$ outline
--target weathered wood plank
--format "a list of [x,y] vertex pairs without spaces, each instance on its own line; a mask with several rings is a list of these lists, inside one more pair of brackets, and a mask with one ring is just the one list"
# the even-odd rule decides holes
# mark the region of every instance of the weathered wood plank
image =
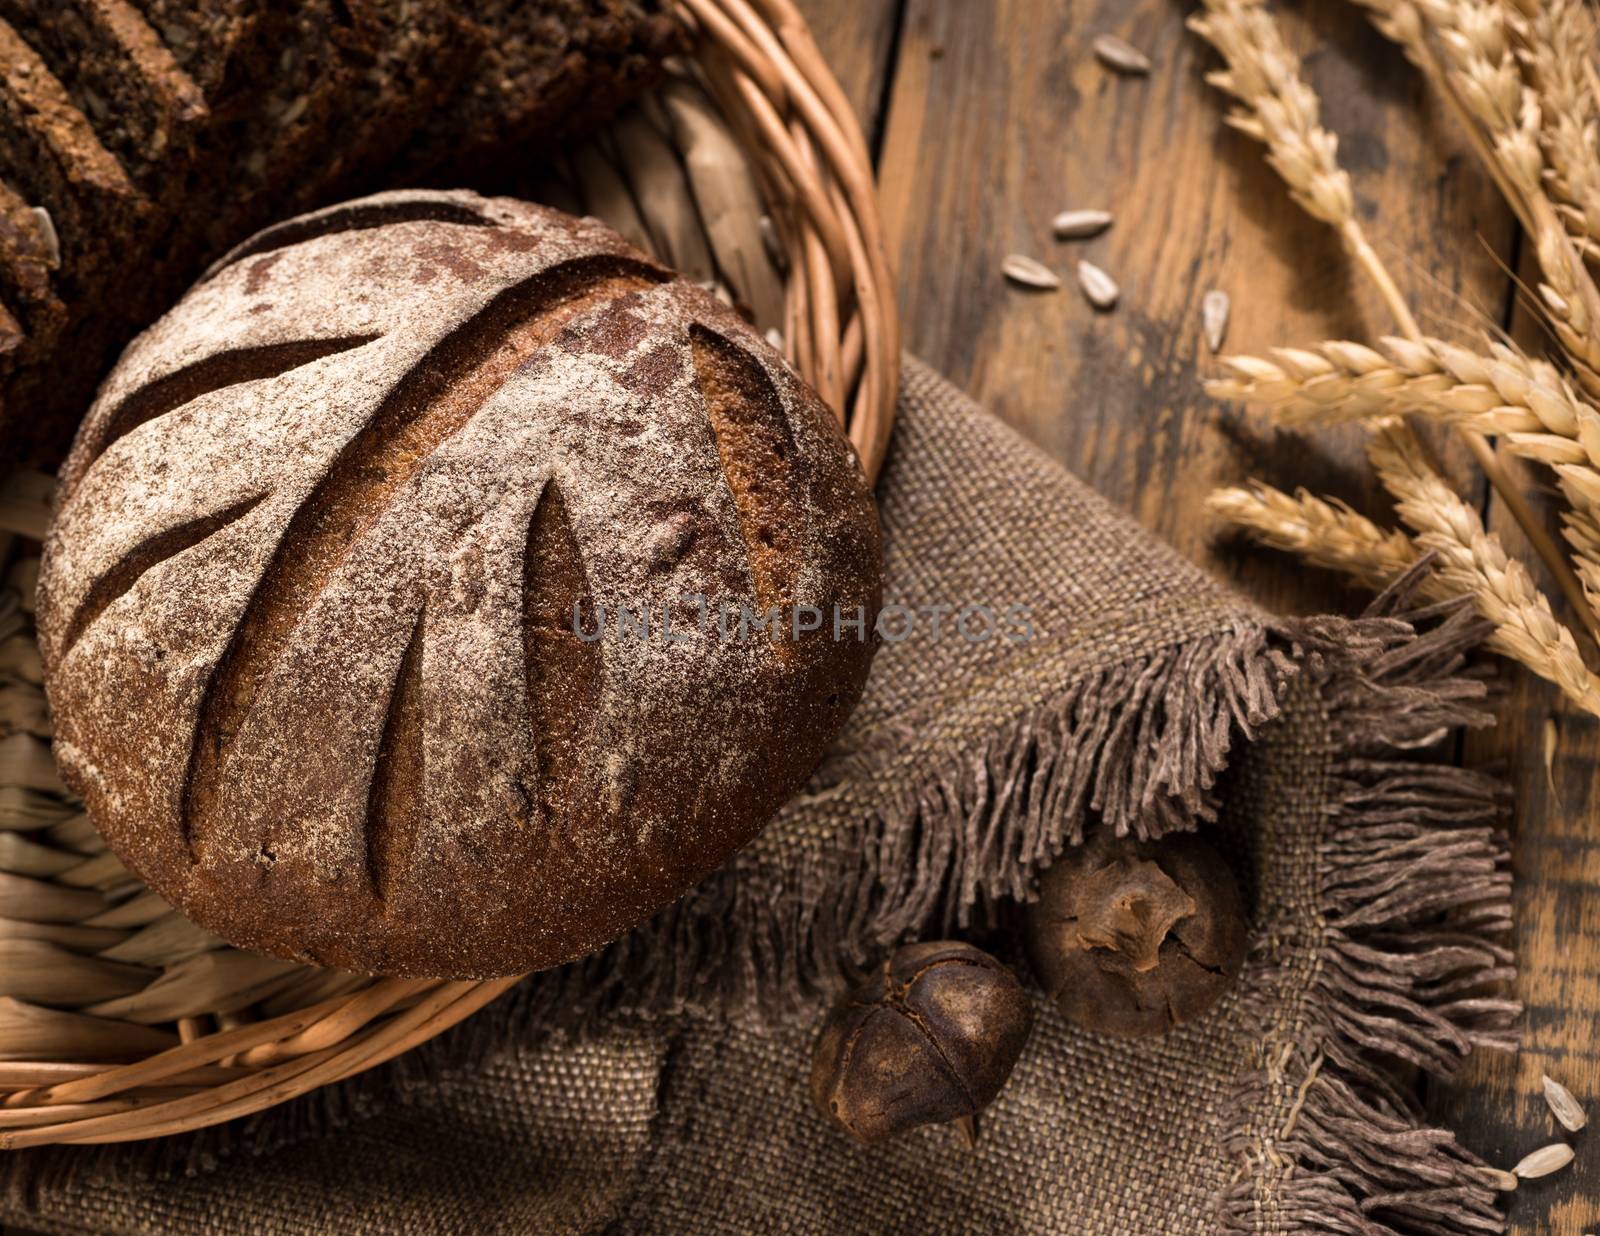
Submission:
[[[1213,286],[1233,297],[1228,349],[1249,350],[1334,337],[1369,337],[1392,329],[1371,292],[1351,270],[1336,239],[1291,204],[1254,143],[1222,127],[1223,103],[1201,78],[1216,60],[1182,25],[1187,7],[1164,0],[1131,2],[909,0],[879,175],[911,347],[1186,553],[1234,578],[1267,603],[1286,609],[1327,608],[1332,580],[1259,554],[1218,550],[1201,505],[1211,487],[1253,474],[1342,494],[1363,509],[1379,510],[1355,432],[1309,436],[1272,433],[1252,415],[1211,405],[1199,385],[1211,362],[1200,341],[1200,299]],[[1327,121],[1341,136],[1363,215],[1425,322],[1499,315],[1507,282],[1492,253],[1507,247],[1511,223],[1402,59],[1344,6],[1299,4],[1286,17],[1288,32],[1325,100]],[[1115,77],[1094,60],[1088,44],[1102,30],[1119,34],[1148,51],[1157,66],[1148,78]],[[1114,228],[1096,240],[1068,245],[1051,240],[1049,220],[1065,207],[1105,207],[1117,213]],[[1062,292],[1041,295],[1006,285],[1000,262],[1012,250],[1036,256],[1069,278]],[[1106,268],[1123,287],[1122,304],[1111,314],[1095,314],[1069,279],[1080,255]]]
[[[1548,1073],[1570,1088],[1594,1118],[1600,1118],[1600,1055],[1596,1032],[1600,1012],[1600,900],[1593,892],[1600,879],[1600,848],[1594,843],[1595,786],[1600,745],[1592,719],[1578,717],[1553,688],[1519,673],[1508,675],[1508,698],[1498,709],[1498,730],[1469,743],[1469,760],[1502,764],[1514,788],[1516,807],[1514,854],[1518,996],[1525,1004],[1522,1050],[1515,1056],[1479,1054],[1453,1083],[1431,1087],[1427,1109],[1488,1160],[1507,1167],[1538,1146],[1564,1136],[1541,1098],[1541,1074]],[[1509,1212],[1516,1236],[1578,1236],[1600,1225],[1600,1156],[1580,1139],[1576,1162],[1558,1175],[1523,1185],[1510,1200]],[[1557,726],[1556,754],[1547,776],[1542,756],[1546,721]]]

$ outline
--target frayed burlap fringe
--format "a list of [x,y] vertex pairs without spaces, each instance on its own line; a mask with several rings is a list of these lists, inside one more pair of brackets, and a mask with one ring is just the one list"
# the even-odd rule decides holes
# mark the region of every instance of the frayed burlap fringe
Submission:
[[[956,931],[1002,899],[1028,900],[1038,871],[1092,823],[1149,836],[1193,826],[1216,813],[1209,794],[1236,738],[1249,739],[1278,712],[1280,694],[1297,669],[1289,651],[1267,625],[1243,622],[1072,682],[956,756],[924,772],[891,806],[812,847],[756,845],[643,929],[581,963],[528,980],[516,995],[537,1025],[573,1027],[609,1011],[648,1015],[691,1009],[774,1017],[836,989],[895,941]],[[875,765],[874,752],[860,752],[825,772],[809,793],[826,796]]]
[[1484,720],[1473,706],[1483,687],[1460,673],[1462,653],[1484,633],[1459,611],[1419,637],[1401,639],[1364,662],[1331,643],[1319,651],[1320,671],[1303,697],[1325,713],[1331,738],[1327,761],[1331,813],[1315,854],[1321,878],[1310,936],[1266,940],[1269,974],[1253,995],[1266,1030],[1257,1067],[1241,1086],[1239,1109],[1256,1113],[1226,1147],[1241,1165],[1223,1202],[1221,1225],[1226,1233],[1295,1232],[1354,1234],[1500,1232],[1505,1222],[1480,1162],[1445,1130],[1427,1128],[1413,1095],[1394,1081],[1395,1062],[1438,1076],[1450,1076],[1473,1047],[1513,1048],[1518,1004],[1501,996],[1515,973],[1506,940],[1511,925],[1509,851],[1505,835],[1494,826],[1505,796],[1497,782],[1467,770],[1408,760],[1402,752],[1438,739],[1441,729]]

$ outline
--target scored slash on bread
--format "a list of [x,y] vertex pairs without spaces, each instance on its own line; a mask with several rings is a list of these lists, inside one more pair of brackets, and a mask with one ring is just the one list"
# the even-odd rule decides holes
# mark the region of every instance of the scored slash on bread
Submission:
[[[807,776],[859,697],[874,647],[870,638],[731,636],[698,625],[689,596],[788,618],[799,605],[871,615],[878,605],[878,534],[869,492],[834,418],[761,338],[711,295],[657,266],[605,227],[504,199],[417,192],[382,195],[286,223],[241,245],[123,357],[82,430],[64,472],[38,593],[40,630],[61,765],[123,861],[203,925],[239,945],[349,969],[477,978],[552,965],[594,949],[674,898],[735,851]],[[671,619],[681,643],[617,630],[621,605]]]

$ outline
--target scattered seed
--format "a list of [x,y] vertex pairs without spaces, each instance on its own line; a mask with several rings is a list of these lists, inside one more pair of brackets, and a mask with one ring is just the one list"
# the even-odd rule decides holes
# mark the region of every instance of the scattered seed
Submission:
[[1513,1169],[1515,1175],[1524,1180],[1540,1178],[1559,1170],[1569,1164],[1574,1159],[1574,1152],[1570,1145],[1558,1142],[1547,1145],[1525,1156]]
[[1518,1177],[1514,1174],[1504,1170],[1491,1167],[1485,1167],[1482,1171],[1490,1187],[1500,1191],[1507,1192],[1514,1191],[1518,1186]]
[[1051,290],[1059,288],[1061,283],[1059,276],[1036,260],[1021,254],[1011,254],[1004,259],[1002,270],[1006,277],[1017,283],[1036,289]]
[[1547,1075],[1543,1075],[1542,1080],[1544,1095],[1548,1105],[1558,1122],[1569,1132],[1577,1132],[1585,1127],[1587,1118],[1582,1107],[1568,1089]]
[[111,113],[111,109],[103,98],[95,92],[78,84],[76,91],[91,119],[102,122],[108,118]]
[[1212,353],[1220,352],[1226,336],[1231,306],[1230,297],[1224,292],[1215,289],[1205,292],[1202,301],[1202,316],[1205,339]]
[[288,128],[301,118],[309,106],[309,96],[300,94],[283,112],[277,122],[280,128]]
[[1094,40],[1093,49],[1096,56],[1105,66],[1117,72],[1132,75],[1144,75],[1149,73],[1152,67],[1150,59],[1141,51],[1124,40],[1112,35],[1101,35]]
[[59,267],[61,254],[58,234],[49,211],[41,207],[35,206],[30,208],[38,224],[46,249],[47,262],[52,268]]
[[1079,261],[1078,266],[1078,279],[1083,292],[1092,305],[1101,310],[1109,310],[1114,307],[1120,297],[1120,289],[1116,283],[1105,271],[1086,261]]
[[1066,210],[1055,216],[1052,225],[1054,235],[1060,239],[1080,239],[1094,236],[1107,229],[1114,221],[1110,211],[1092,210]]

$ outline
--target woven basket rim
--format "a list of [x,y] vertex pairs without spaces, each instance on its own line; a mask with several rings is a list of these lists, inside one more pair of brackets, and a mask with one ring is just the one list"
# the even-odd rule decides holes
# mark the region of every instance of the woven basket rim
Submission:
[[[696,37],[689,69],[744,153],[771,220],[784,265],[782,343],[788,360],[834,410],[870,479],[881,469],[893,421],[900,371],[900,326],[869,151],[854,112],[791,0],[675,0],[676,12]],[[196,1130],[264,1109],[382,1064],[467,1018],[519,982],[521,976],[478,982],[351,976],[343,989],[261,1020],[246,1020],[233,999],[281,993],[287,983],[254,973],[206,1013],[168,1019],[176,1045],[129,1051],[112,1060],[13,1058],[0,1015],[0,1148],[142,1140]],[[0,770],[0,795],[65,795],[45,746],[46,721],[30,732],[0,714]],[[0,537],[42,538],[49,480],[36,474],[15,474],[0,485]],[[41,703],[34,646],[20,614],[0,621],[0,681],[10,676],[25,704]],[[103,858],[78,851],[82,861],[63,871],[30,878],[81,897]],[[26,1019],[27,1003],[0,998],[0,1009]],[[83,918],[83,931],[99,931],[114,913]],[[342,977],[295,966],[299,978]],[[0,834],[27,840],[26,828]],[[140,922],[131,910],[114,921]]]

